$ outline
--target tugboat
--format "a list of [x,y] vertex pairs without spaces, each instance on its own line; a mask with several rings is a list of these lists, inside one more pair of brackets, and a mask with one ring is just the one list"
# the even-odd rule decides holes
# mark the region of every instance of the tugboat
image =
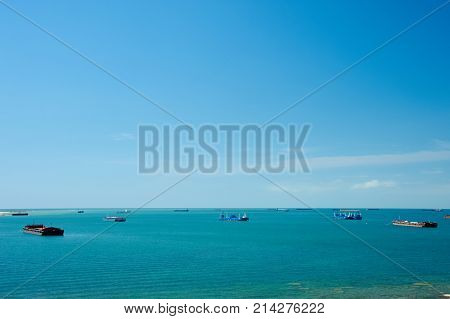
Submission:
[[64,230],[59,228],[53,227],[46,227],[45,225],[41,224],[34,224],[30,225],[27,225],[23,227],[23,232],[25,233],[43,236],[63,236],[64,234]]
[[340,209],[339,211],[335,211],[334,213],[334,217],[337,219],[348,220],[362,220],[362,215],[360,211],[361,210],[351,209]]
[[123,222],[127,221],[126,220],[126,218],[124,217],[110,216],[108,216],[103,219],[106,221]]
[[439,223],[427,221],[419,222],[415,221],[399,220],[393,220],[392,223],[393,225],[398,226],[414,227],[419,228],[437,228]]
[[249,221],[249,217],[244,213],[242,217],[241,217],[239,213],[239,216],[237,216],[234,214],[233,214],[229,216],[222,213],[219,218],[220,221],[230,221],[241,222],[245,222]]

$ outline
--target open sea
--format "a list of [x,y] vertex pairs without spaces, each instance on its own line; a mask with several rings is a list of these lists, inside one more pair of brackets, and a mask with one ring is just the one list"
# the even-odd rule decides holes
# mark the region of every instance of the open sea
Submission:
[[[362,210],[363,221],[328,220],[314,211],[297,211],[279,212],[261,209],[231,210],[235,212],[247,212],[250,222],[219,222],[220,211],[192,209],[188,212],[175,212],[171,210],[145,209],[128,216],[125,223],[114,223],[114,227],[105,231],[112,223],[103,221],[103,217],[116,213],[116,209],[86,209],[84,214],[77,214],[75,210],[31,210],[28,216],[0,216],[0,297],[15,298],[438,298],[445,293],[450,293],[450,220],[442,217],[450,211],[437,212],[414,210],[385,209],[369,211]],[[30,223],[39,223],[64,228],[64,237],[43,237],[22,233],[22,227]],[[436,229],[391,226],[391,220],[398,218],[412,220],[430,220],[440,223]],[[321,213],[333,219],[332,209],[320,209]]]

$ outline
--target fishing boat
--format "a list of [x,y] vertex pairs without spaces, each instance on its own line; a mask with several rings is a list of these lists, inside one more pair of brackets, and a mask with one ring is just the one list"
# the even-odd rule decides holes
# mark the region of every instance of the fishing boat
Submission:
[[64,230],[60,228],[52,227],[46,227],[45,225],[41,224],[30,224],[32,225],[27,225],[23,227],[23,232],[25,233],[43,236],[63,236],[64,234]]
[[240,216],[242,215],[231,214],[229,217],[228,214],[224,214],[222,213],[219,218],[220,221],[231,221],[242,222],[249,221],[249,217],[244,213],[242,217]]
[[419,228],[434,228],[438,227],[438,223],[434,222],[426,221],[419,222],[415,221],[399,220],[393,220],[392,223],[393,225],[398,226],[414,227]]
[[121,222],[125,222],[126,220],[126,218],[124,217],[110,216],[108,216],[103,219],[106,221]]
[[362,215],[360,211],[361,210],[353,209],[341,209],[339,210],[334,212],[334,218],[338,219],[347,220],[362,220]]

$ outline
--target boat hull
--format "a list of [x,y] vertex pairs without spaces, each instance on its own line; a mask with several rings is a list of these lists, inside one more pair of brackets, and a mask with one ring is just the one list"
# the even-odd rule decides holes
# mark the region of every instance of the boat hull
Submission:
[[395,226],[411,227],[418,228],[437,228],[438,226],[438,224],[433,222],[400,222],[394,221],[391,223]]
[[125,222],[126,220],[126,218],[124,217],[108,217],[104,218],[105,221],[114,222]]
[[62,229],[55,228],[35,229],[28,229],[24,228],[23,231],[24,233],[36,235],[41,236],[63,236],[64,234],[64,230]]

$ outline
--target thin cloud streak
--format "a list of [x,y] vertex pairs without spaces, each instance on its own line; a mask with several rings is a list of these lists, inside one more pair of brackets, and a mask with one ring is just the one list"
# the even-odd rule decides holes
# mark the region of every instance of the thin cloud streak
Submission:
[[390,165],[394,165],[416,163],[420,163],[442,161],[450,160],[450,151],[419,151],[417,152],[399,154],[388,154],[370,155],[348,156],[339,156],[319,157],[309,158],[308,161],[312,169],[320,169],[344,167],[365,166]]
[[393,181],[382,181],[375,179],[363,183],[359,183],[352,186],[352,189],[365,189],[384,188],[388,188],[396,186],[396,183]]

